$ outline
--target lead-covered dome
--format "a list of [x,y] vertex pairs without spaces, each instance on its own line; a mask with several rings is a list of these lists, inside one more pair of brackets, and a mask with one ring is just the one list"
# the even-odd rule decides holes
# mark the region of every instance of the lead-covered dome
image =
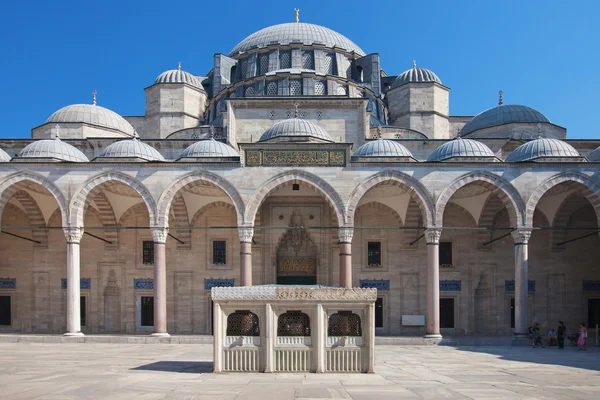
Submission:
[[135,138],[133,139],[122,140],[111,144],[102,151],[98,158],[134,159],[138,159],[146,161],[165,161],[164,157],[154,148],[142,142],[139,139]]
[[187,158],[205,158],[228,157],[239,157],[238,152],[230,146],[214,139],[208,139],[196,142],[186,148],[180,155],[180,159]]
[[266,141],[277,138],[292,139],[307,140],[312,138],[321,141],[333,142],[333,140],[330,136],[324,129],[312,122],[304,119],[296,118],[285,119],[274,124],[261,135],[259,142]]
[[391,88],[395,88],[409,83],[418,83],[433,82],[437,83],[442,84],[442,83],[438,76],[432,71],[428,69],[416,67],[416,64],[414,64],[412,69],[407,70],[398,76],[393,82]]
[[176,69],[174,70],[169,70],[162,73],[155,79],[154,84],[169,84],[180,83],[187,84],[194,87],[198,88],[203,89],[201,82],[197,77],[187,72],[180,69]]
[[47,139],[35,141],[31,143],[21,150],[17,158],[44,159],[49,159],[72,162],[89,162],[88,158],[79,150],[73,146],[57,138],[55,139]]
[[353,156],[358,157],[413,157],[411,152],[406,147],[399,143],[392,140],[382,139],[378,139],[362,145],[353,154]]
[[235,46],[228,56],[233,56],[239,53],[245,52],[256,47],[261,48],[273,45],[288,45],[291,43],[300,43],[307,45],[320,44],[330,48],[337,47],[344,49],[349,52],[353,51],[360,55],[365,55],[364,51],[352,41],[343,35],[328,28],[322,26],[305,23],[296,22],[281,24],[267,27],[254,33],[247,37]]
[[569,144],[563,141],[556,139],[542,138],[538,138],[520,146],[508,155],[505,162],[516,162],[533,161],[537,159],[550,158],[559,159],[564,158],[571,159],[575,158],[579,160],[583,158],[578,151]]
[[110,110],[94,104],[74,104],[62,108],[52,114],[46,121],[46,123],[84,123],[118,131],[130,136],[134,135],[134,128],[122,117],[116,113]]
[[492,159],[496,159],[495,155],[489,147],[478,141],[470,139],[465,139],[458,137],[439,146],[427,159],[428,162],[438,162],[460,158],[482,158],[482,161],[489,161]]
[[0,149],[0,162],[8,162],[12,159],[11,158],[3,149]]
[[540,112],[532,108],[522,105],[512,105],[500,105],[482,112],[474,117],[471,121],[466,124],[461,131],[461,135],[466,135],[478,130],[511,123],[550,123],[550,120]]

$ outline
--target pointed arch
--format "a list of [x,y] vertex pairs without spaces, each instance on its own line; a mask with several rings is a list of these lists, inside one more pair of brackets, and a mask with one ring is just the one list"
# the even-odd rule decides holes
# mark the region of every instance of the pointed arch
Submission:
[[436,226],[443,226],[443,219],[444,211],[451,197],[460,189],[473,182],[479,182],[491,189],[493,193],[497,195],[508,210],[512,227],[522,226],[523,220],[523,211],[525,208],[522,198],[518,191],[507,181],[503,178],[493,173],[486,171],[475,171],[466,174],[456,179],[446,188],[442,192],[438,198],[436,204]]
[[70,220],[71,226],[80,227],[84,227],[84,216],[86,208],[95,193],[90,193],[98,188],[104,183],[112,181],[122,183],[134,190],[140,195],[144,202],[148,211],[151,225],[155,223],[156,219],[156,204],[154,198],[144,184],[129,175],[115,171],[107,171],[88,179],[75,193],[70,202],[71,216]]
[[552,249],[565,249],[558,246],[559,243],[567,240],[568,234],[567,228],[568,228],[574,214],[574,213],[582,208],[591,206],[587,198],[582,196],[577,193],[573,193],[566,197],[560,205],[552,223],[552,228],[566,228],[563,230],[557,229],[552,231]]
[[[33,227],[46,227],[46,222],[42,212],[34,198],[25,190],[17,190],[14,195],[14,196],[20,203],[26,211],[28,215],[30,225]],[[35,229],[32,229],[32,238],[40,243],[35,246],[47,248],[48,244],[48,229],[44,228],[39,228]]]
[[104,233],[104,238],[112,243],[112,244],[105,243],[105,247],[110,247],[114,248],[118,247],[118,230],[116,229],[117,223],[113,208],[109,200],[102,191],[93,191],[94,193],[92,198],[97,207],[98,216],[102,224],[105,228]]
[[195,213],[190,222],[190,226],[195,226],[197,221],[203,214],[212,209],[219,208],[229,209],[236,213],[235,207],[231,204],[224,202],[220,201],[216,201],[206,205],[202,207]]
[[271,178],[262,184],[251,196],[247,204],[245,214],[245,225],[253,225],[257,213],[260,206],[270,194],[272,192],[286,185],[296,183],[303,183],[319,193],[324,197],[333,209],[337,218],[338,226],[345,226],[345,210],[343,202],[338,192],[328,183],[323,179],[316,175],[305,171],[297,170],[290,170],[279,174]]
[[237,189],[226,179],[214,173],[207,171],[195,171],[180,178],[169,185],[163,192],[160,197],[158,204],[158,215],[157,222],[159,226],[168,226],[168,218],[171,205],[179,191],[189,185],[193,185],[194,182],[201,181],[211,183],[223,191],[232,201],[236,210],[238,225],[242,225],[244,218],[244,203]]
[[404,173],[393,170],[386,170],[371,176],[361,182],[352,192],[346,206],[346,220],[349,225],[353,225],[356,208],[363,196],[371,189],[379,185],[390,182],[407,190],[410,195],[418,204],[427,226],[432,226],[434,213],[434,208],[431,195],[427,189],[416,179]]

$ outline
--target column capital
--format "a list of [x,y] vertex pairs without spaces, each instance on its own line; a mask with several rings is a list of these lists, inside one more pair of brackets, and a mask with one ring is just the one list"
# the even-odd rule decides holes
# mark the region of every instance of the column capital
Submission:
[[79,243],[81,239],[84,232],[84,228],[80,228],[68,227],[67,228],[63,228],[63,231],[65,235],[67,242],[68,243]]
[[338,230],[339,239],[340,243],[351,243],[353,237],[354,227],[340,227]]
[[165,244],[168,236],[168,231],[169,231],[167,227],[152,227],[151,230],[153,238],[154,243],[156,243]]
[[239,237],[241,243],[252,243],[254,228],[253,230],[253,226],[248,226],[246,227],[238,227],[238,231]]
[[439,244],[440,239],[441,237],[442,229],[440,228],[429,228],[425,230],[426,243],[429,244]]
[[532,229],[528,228],[517,228],[511,232],[511,234],[515,243],[515,245],[518,244],[527,244],[530,238],[532,231]]

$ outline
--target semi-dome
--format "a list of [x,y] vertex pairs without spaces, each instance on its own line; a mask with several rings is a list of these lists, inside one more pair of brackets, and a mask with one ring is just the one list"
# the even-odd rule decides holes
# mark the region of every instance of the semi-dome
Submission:
[[0,149],[0,162],[8,162],[12,159],[11,158],[3,149]]
[[550,120],[540,112],[532,108],[522,105],[509,105],[500,105],[482,112],[476,116],[462,128],[461,135],[466,135],[478,130],[511,123],[550,123]]
[[203,89],[201,82],[197,77],[179,68],[174,70],[169,70],[162,73],[155,79],[154,84],[167,84],[180,83],[187,84],[194,87],[198,88]]
[[74,104],[62,108],[52,114],[46,121],[46,123],[84,123],[110,129],[116,130],[133,137],[134,129],[131,124],[118,114],[110,110],[94,104]]
[[509,154],[505,162],[519,162],[530,161],[542,158],[582,158],[579,152],[569,144],[563,141],[557,139],[539,138],[523,144]]
[[333,140],[330,136],[324,129],[312,122],[304,119],[296,118],[291,118],[277,122],[273,125],[262,134],[259,140],[261,142],[277,138],[311,138],[323,141],[333,142]]
[[413,157],[411,152],[404,146],[396,141],[384,139],[377,139],[362,145],[354,152],[353,156],[358,157]]
[[165,161],[164,157],[154,148],[142,142],[136,138],[123,140],[111,144],[105,148],[99,156],[99,158],[115,158],[120,159],[124,158],[133,159],[139,159],[147,161]]
[[598,147],[587,156],[588,160],[594,162],[600,162],[600,146]]
[[47,139],[35,141],[31,143],[21,150],[17,158],[48,159],[54,159],[62,161],[75,162],[89,162],[88,158],[80,150],[69,144],[64,142],[57,138],[53,139]]
[[230,146],[214,139],[209,139],[196,142],[189,146],[181,153],[180,158],[204,158],[227,157],[239,157],[238,152]]
[[426,161],[431,162],[438,162],[451,159],[460,158],[484,158],[488,159],[493,158],[495,159],[495,155],[489,147],[478,141],[470,139],[464,139],[459,137],[441,145],[434,151],[433,151]]
[[442,83],[438,76],[432,71],[428,69],[423,68],[419,68],[413,63],[413,68],[406,71],[399,75],[393,82],[391,87],[394,88],[410,83],[418,83],[433,82],[437,83],[442,84]]
[[352,41],[343,35],[328,28],[322,26],[305,23],[296,22],[281,24],[267,27],[254,33],[247,37],[232,49],[229,55],[233,56],[239,53],[245,52],[256,47],[261,48],[273,45],[288,45],[291,43],[300,43],[307,45],[320,44],[330,48],[337,47],[344,49],[349,52],[353,51],[360,55],[365,55],[364,51]]

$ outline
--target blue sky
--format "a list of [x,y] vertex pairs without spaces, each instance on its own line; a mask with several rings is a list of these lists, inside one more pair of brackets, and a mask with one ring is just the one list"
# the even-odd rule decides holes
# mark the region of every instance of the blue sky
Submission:
[[203,76],[210,70],[214,53],[227,53],[246,36],[266,26],[293,21],[295,7],[300,8],[300,21],[326,26],[349,37],[368,53],[380,53],[383,69],[390,75],[396,75],[411,67],[413,59],[422,67],[432,69],[450,89],[450,111],[452,115],[474,115],[498,103],[498,90],[503,89],[505,104],[524,104],[542,111],[551,121],[568,129],[568,138],[600,138],[600,129],[596,123],[600,89],[600,27],[596,17],[600,12],[600,2],[591,0],[568,2],[555,0],[457,1],[303,1],[251,2],[234,0],[213,2],[180,0],[175,2],[143,1],[70,1],[23,0],[4,3],[0,13],[0,74],[3,78],[0,105],[3,123],[1,137],[25,138],[53,112],[68,104],[91,102],[91,90],[98,90],[98,104],[124,115],[144,115],[144,91],[162,71],[175,68],[180,60],[184,70]]

